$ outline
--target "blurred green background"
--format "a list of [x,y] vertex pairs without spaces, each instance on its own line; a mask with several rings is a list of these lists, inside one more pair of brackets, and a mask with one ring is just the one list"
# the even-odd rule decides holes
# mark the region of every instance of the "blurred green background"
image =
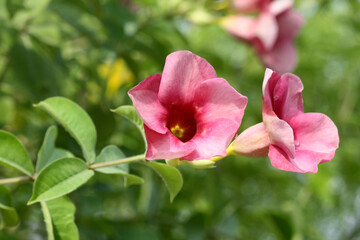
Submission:
[[[136,240],[177,239],[262,239],[266,240],[279,239],[360,239],[360,4],[359,0],[298,0],[294,8],[303,14],[306,21],[296,41],[299,58],[298,66],[294,72],[302,79],[305,87],[303,94],[306,112],[321,112],[326,114],[339,126],[340,146],[333,161],[320,165],[318,174],[303,174],[284,172],[273,168],[267,158],[254,159],[238,157],[229,157],[219,162],[215,169],[199,170],[180,165],[184,178],[184,187],[174,202],[170,203],[164,184],[151,170],[136,164],[131,165],[131,171],[145,178],[145,184],[124,188],[121,177],[97,174],[90,182],[70,195],[77,208],[76,219],[81,239],[105,240],[110,239]],[[0,128],[13,133],[23,142],[34,160],[47,127],[55,122],[44,113],[32,107],[33,104],[52,96],[65,96],[79,103],[91,116],[97,128],[98,136],[97,151],[109,144],[116,144],[129,156],[144,152],[144,145],[136,127],[108,110],[130,102],[126,92],[149,75],[162,72],[166,56],[173,51],[187,49],[208,60],[215,68],[219,76],[225,78],[241,93],[250,98],[240,131],[261,121],[261,87],[265,68],[261,64],[253,49],[231,37],[216,22],[229,12],[226,1],[158,0],[0,0]],[[0,230],[0,239],[9,240],[15,239],[28,240],[46,239],[46,232],[39,204],[25,206],[31,195],[31,184],[10,185],[21,222],[16,228]],[[81,157],[81,149],[61,127],[57,144]],[[16,176],[16,172],[0,166],[0,178]]]

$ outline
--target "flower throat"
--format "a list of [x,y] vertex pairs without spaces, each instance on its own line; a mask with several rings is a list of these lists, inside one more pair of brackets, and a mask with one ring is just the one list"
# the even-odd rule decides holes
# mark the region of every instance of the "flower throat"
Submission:
[[190,106],[172,106],[169,112],[169,113],[167,121],[167,127],[172,133],[176,137],[183,142],[186,142],[192,139],[196,133],[197,129],[197,126],[194,115],[194,109]]

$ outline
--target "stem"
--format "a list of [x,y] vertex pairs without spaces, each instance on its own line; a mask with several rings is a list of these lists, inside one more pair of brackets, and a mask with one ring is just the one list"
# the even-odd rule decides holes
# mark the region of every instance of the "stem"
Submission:
[[0,179],[0,185],[15,183],[17,183],[25,181],[31,180],[32,178],[28,176],[19,176],[21,177],[8,178],[4,179]]
[[121,164],[132,162],[141,161],[145,161],[145,154],[141,154],[139,155],[138,155],[130,157],[117,160],[101,163],[93,164],[88,167],[91,169],[101,168],[105,167],[112,166],[116,165]]

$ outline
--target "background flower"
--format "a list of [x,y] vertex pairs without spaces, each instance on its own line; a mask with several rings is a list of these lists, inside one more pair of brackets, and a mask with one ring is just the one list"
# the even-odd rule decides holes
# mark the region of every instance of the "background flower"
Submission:
[[99,74],[102,78],[107,80],[106,87],[106,93],[105,93],[108,98],[112,98],[116,93],[120,86],[124,84],[129,84],[133,82],[134,80],[134,75],[130,70],[126,64],[125,60],[120,58],[116,59],[113,63],[109,64],[110,63],[105,63],[99,66],[98,68],[98,72]]
[[255,17],[243,15],[235,15],[227,17],[223,20],[223,25],[228,32],[238,39],[245,41],[252,45],[255,49],[260,59],[264,64],[266,66],[273,69],[279,73],[290,72],[295,68],[297,61],[297,54],[294,44],[294,40],[303,24],[303,19],[300,14],[292,10],[292,0],[278,0],[273,2],[262,2],[259,15]]

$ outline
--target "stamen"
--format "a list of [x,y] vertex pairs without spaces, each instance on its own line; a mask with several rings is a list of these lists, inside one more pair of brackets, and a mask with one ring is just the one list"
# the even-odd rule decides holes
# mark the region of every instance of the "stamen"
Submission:
[[180,139],[182,138],[184,133],[184,129],[182,128],[177,124],[175,126],[170,129],[173,134],[178,138]]

